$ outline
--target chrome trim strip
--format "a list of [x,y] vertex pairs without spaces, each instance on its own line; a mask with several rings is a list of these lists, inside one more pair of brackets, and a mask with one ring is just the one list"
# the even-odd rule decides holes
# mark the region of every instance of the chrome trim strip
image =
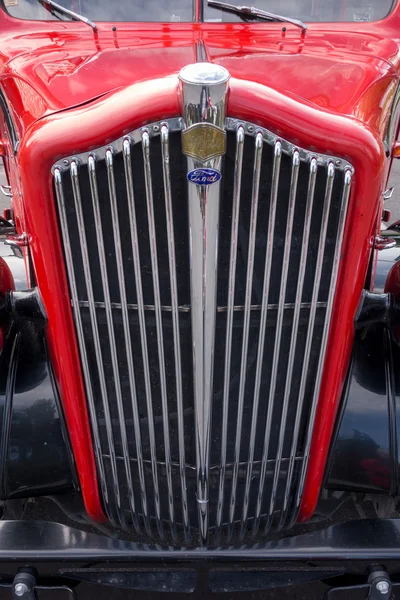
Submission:
[[184,407],[182,383],[181,351],[179,317],[179,310],[177,281],[174,228],[172,201],[170,167],[169,144],[169,132],[168,125],[164,124],[161,128],[161,144],[165,201],[167,228],[171,298],[171,306],[173,326],[174,360],[175,364],[176,396],[178,420],[179,469],[182,499],[182,510],[185,539],[188,544],[190,540],[190,531],[189,514],[187,498],[186,470],[185,451],[185,436]]
[[[154,299],[157,342],[158,346],[159,368],[162,413],[163,415],[163,425],[166,469],[168,496],[168,507],[171,532],[173,540],[177,540],[174,513],[174,502],[172,480],[169,422],[168,400],[166,378],[164,345],[162,323],[161,298],[160,292],[158,262],[155,221],[150,156],[150,139],[147,132],[143,132],[142,140],[147,208],[152,275]],[[157,518],[161,520],[161,515],[157,513]],[[153,453],[156,454],[156,446]]]
[[347,160],[330,155],[322,154],[295,146],[272,132],[256,124],[248,122],[244,123],[240,120],[228,116],[225,121],[225,127],[227,131],[236,131],[238,125],[243,124],[246,136],[255,138],[257,134],[260,130],[263,134],[263,140],[271,146],[275,146],[278,141],[282,147],[282,153],[291,157],[295,149],[299,152],[301,162],[309,162],[311,156],[317,160],[318,166],[328,165],[330,162],[334,163],[336,171],[344,171],[348,169],[354,172],[352,165]]
[[283,526],[288,509],[294,471],[294,462],[300,429],[300,425],[305,397],[305,390],[312,344],[318,297],[324,257],[326,238],[335,173],[335,168],[333,163],[329,163],[327,170],[327,179],[324,202],[320,233],[316,269],[315,267],[314,283],[308,327],[303,362],[303,367],[298,396],[298,401],[294,429],[292,436],[292,441],[283,506],[280,521]]
[[[255,536],[259,528],[261,511],[264,494],[264,486],[272,426],[272,418],[275,406],[275,396],[280,352],[285,298],[286,294],[288,269],[289,265],[292,233],[297,191],[297,187],[300,164],[299,152],[297,150],[293,152],[291,178],[289,196],[288,215],[286,227],[285,241],[279,297],[279,306],[278,311],[274,345],[268,404],[267,416],[262,457],[262,467],[259,484],[255,517],[252,531],[252,535]],[[272,516],[268,514],[265,533],[269,528]]]
[[92,432],[97,466],[99,473],[99,481],[104,500],[110,520],[114,520],[113,513],[106,483],[105,469],[104,464],[96,411],[93,389],[91,384],[90,371],[86,350],[82,319],[80,314],[77,287],[74,270],[74,264],[72,254],[63,188],[62,176],[62,172],[57,166],[54,170],[54,177],[55,189],[59,210],[61,230],[63,240],[66,264],[69,281],[69,286],[73,303],[73,309],[75,320],[76,331],[80,352],[81,363],[84,376],[89,412],[91,419]]
[[[209,529],[209,471],[213,385],[214,348],[217,300],[217,274],[220,192],[221,186],[220,181],[204,186],[188,182],[189,221],[190,243],[190,273],[192,340],[194,395],[197,477],[197,498],[200,539],[202,545],[207,544]],[[208,63],[196,63],[183,68],[179,75],[182,106],[185,130],[199,123],[208,123],[224,131],[226,105],[228,73],[223,67]],[[221,172],[222,156],[216,156],[203,163],[187,155],[188,172],[200,168],[209,168]]]
[[255,140],[252,190],[251,203],[250,230],[249,235],[246,280],[245,301],[244,319],[242,343],[241,362],[239,385],[237,418],[236,423],[234,457],[234,468],[233,470],[229,512],[228,542],[231,539],[236,501],[236,493],[240,456],[244,402],[246,382],[249,334],[250,328],[250,310],[253,287],[254,261],[255,254],[259,193],[261,170],[261,166],[263,147],[263,138],[261,133],[258,133]]
[[[210,473],[214,473],[220,471],[220,465],[212,465],[210,468]],[[187,464],[187,469],[190,471],[196,471],[196,465]],[[255,467],[261,467],[261,460],[253,462]],[[179,463],[173,461],[172,464],[173,468],[179,469]],[[303,457],[299,454],[296,458],[296,461],[302,461]],[[240,467],[246,467],[248,462],[240,462]],[[147,465],[151,466],[151,461],[146,459],[143,462]],[[136,463],[138,460],[134,457],[130,457],[130,461]],[[165,467],[165,462],[158,462],[159,467]],[[275,459],[269,459],[268,461],[272,466],[275,462]],[[227,463],[227,469],[233,467],[233,463]],[[284,457],[282,460],[283,463],[289,461],[289,458]],[[117,456],[117,460],[124,460],[122,456]],[[103,454],[103,457],[109,458],[109,454]],[[256,470],[252,474],[257,475]]]
[[[125,412],[123,403],[122,386],[119,373],[119,365],[111,304],[111,299],[108,282],[105,251],[102,229],[102,223],[100,207],[98,201],[98,196],[92,194],[93,206],[95,213],[95,220],[99,251],[103,268],[102,279],[105,302],[106,306],[107,322],[110,340],[112,365],[115,385],[118,414],[120,423],[121,439],[125,462],[125,468],[128,491],[128,495],[131,511],[135,511],[135,504],[133,482],[129,459],[129,448]],[[113,152],[109,149],[106,153],[106,163],[113,235],[115,252],[116,256],[118,283],[121,305],[125,343],[127,348],[127,361],[131,396],[133,405],[137,404],[137,397],[129,323],[122,252],[118,213],[117,199],[114,176]]]
[[[186,305],[178,305],[178,311],[184,313],[190,313],[190,306]],[[245,307],[242,305],[236,305],[232,307],[234,312],[243,312]],[[278,310],[279,305],[275,303],[267,304],[267,310]],[[224,313],[228,311],[228,307],[224,306],[217,306],[216,311],[219,313]],[[143,305],[143,310],[146,311],[154,312],[155,308],[154,305]],[[284,308],[287,310],[292,310],[297,306],[293,303],[285,303]],[[134,311],[139,310],[138,304],[128,304],[128,310]],[[173,312],[173,307],[164,305],[162,305],[161,310],[165,312]],[[262,310],[262,305],[251,305],[251,311],[258,311]],[[309,302],[301,302],[301,308],[311,308],[311,303]],[[105,308],[104,302],[95,301],[96,308]],[[113,302],[111,304],[112,308],[121,310],[121,304]],[[88,302],[79,300],[78,303],[80,307],[88,307]],[[327,303],[325,302],[318,302],[316,307],[321,308],[326,307]],[[71,301],[71,306],[73,306],[73,301]]]
[[220,529],[222,521],[226,467],[229,402],[232,342],[235,289],[239,217],[243,158],[244,142],[244,127],[240,125],[237,130],[236,137],[236,147],[233,196],[233,213],[231,231],[228,298],[226,334],[225,361],[223,397],[223,408],[221,442],[221,470],[219,484],[215,537],[217,544],[220,537]]
[[260,323],[260,331],[258,344],[256,370],[254,394],[251,427],[249,445],[249,453],[242,513],[240,534],[240,538],[243,539],[246,528],[254,461],[255,443],[260,395],[260,391],[264,352],[267,317],[267,313],[269,308],[268,301],[270,285],[270,276],[271,272],[275,223],[281,162],[282,152],[282,146],[280,141],[276,141],[274,148],[274,157],[271,188],[269,216],[268,221],[267,243],[264,273],[263,290]]
[[315,420],[319,397],[328,339],[330,330],[333,305],[336,291],[337,278],[341,256],[340,250],[342,246],[348,205],[350,196],[352,179],[352,171],[346,170],[344,176],[344,183],[342,195],[342,200],[337,231],[336,244],[332,271],[329,289],[328,303],[325,318],[325,322],[322,339],[316,379],[307,431],[306,441],[303,461],[296,498],[295,509],[291,521],[292,523],[296,521],[299,510],[304,487],[308,464],[310,455],[310,451]]
[[307,258],[312,216],[315,189],[318,166],[315,157],[310,160],[309,179],[301,252],[299,270],[296,293],[295,308],[294,312],[286,377],[281,420],[276,459],[270,503],[269,518],[271,519],[274,511],[279,478],[281,471],[281,466],[283,458],[283,449],[285,438],[287,417],[288,413],[294,363],[296,352],[296,347],[298,340],[298,333],[300,317],[300,313],[302,306],[302,299],[307,262]]
[[[159,502],[158,483],[157,461],[154,455],[155,436],[151,390],[149,362],[148,357],[146,325],[144,311],[143,295],[141,277],[141,268],[136,220],[133,180],[132,172],[130,140],[126,138],[123,145],[123,151],[125,175],[128,204],[130,230],[134,268],[135,284],[138,303],[137,307],[138,313],[144,376],[145,385],[146,405],[148,416],[148,426],[150,445],[153,484],[155,496],[155,502]],[[146,532],[152,536],[149,518],[142,449],[139,409],[136,404],[133,408],[136,449],[137,454],[140,459],[138,463],[142,503]]]
[[[124,527],[125,521],[121,504],[120,489],[112,424],[109,406],[107,401],[108,395],[103,364],[103,360],[94,299],[93,288],[87,244],[79,182],[78,167],[77,163],[73,160],[70,172],[75,208],[77,215],[77,223],[82,256],[83,267],[85,276],[85,285],[88,297],[88,302],[91,324],[96,355],[96,361],[101,391],[101,396],[104,413],[108,444],[109,448],[113,483],[113,491],[115,495],[118,514],[118,519],[121,526]],[[134,524],[136,531],[140,531],[137,520]]]
[[13,195],[11,186],[7,185],[0,185],[0,190],[4,196],[9,197],[13,197]]
[[[126,139],[130,139],[131,145],[141,143],[143,131],[146,131],[151,139],[159,136],[162,125],[167,124],[169,129],[170,134],[174,132],[181,131],[184,127],[183,118],[179,117],[158,121],[139,128],[127,134],[107,145],[96,149],[95,154],[98,160],[104,159],[106,150],[112,147],[115,153],[123,152],[123,144]],[[238,126],[243,125],[246,137],[255,138],[258,132],[262,132],[264,142],[274,147],[277,142],[281,144],[283,154],[292,155],[293,151],[293,144],[281,138],[272,132],[253,123],[243,121],[229,117],[225,119],[224,127],[226,131],[232,131],[236,133]],[[354,172],[352,165],[347,161],[333,156],[310,151],[299,147],[296,147],[300,154],[300,158],[302,162],[310,160],[310,156],[315,157],[319,166],[326,165],[332,162],[335,164],[335,170],[342,172],[348,169]],[[71,160],[77,160],[80,165],[87,164],[89,156],[93,155],[94,151],[89,151],[70,156],[63,157],[52,167],[52,173],[56,167],[62,172],[69,169]]]
[[[398,130],[400,115],[399,107],[400,103],[400,86],[398,83],[393,98],[391,105],[390,114],[387,124],[384,138],[384,142],[387,156],[391,155],[393,147]],[[396,85],[393,82],[392,86]],[[385,96],[387,97],[387,92]]]

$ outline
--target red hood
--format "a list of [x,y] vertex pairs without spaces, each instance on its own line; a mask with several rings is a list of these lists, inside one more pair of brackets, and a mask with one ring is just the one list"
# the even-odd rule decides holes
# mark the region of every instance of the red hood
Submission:
[[116,32],[103,23],[95,36],[87,26],[77,23],[27,23],[6,17],[6,21],[13,24],[13,29],[0,25],[0,78],[22,133],[29,124],[45,115],[86,103],[95,98],[138,82],[164,78],[174,75],[184,66],[197,60],[200,47],[203,56],[226,67],[233,77],[258,83],[299,101],[327,111],[349,116],[363,121],[381,133],[394,90],[393,80],[397,77],[399,45],[389,36],[387,25],[365,27],[365,31],[354,31],[354,24],[323,26],[311,25],[304,39],[296,28],[282,34],[281,26],[274,24],[259,24],[199,25],[187,24],[119,25]]

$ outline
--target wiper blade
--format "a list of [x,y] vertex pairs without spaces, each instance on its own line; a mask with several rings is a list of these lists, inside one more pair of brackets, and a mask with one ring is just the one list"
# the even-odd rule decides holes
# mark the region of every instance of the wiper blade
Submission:
[[57,11],[69,17],[74,20],[83,22],[90,26],[94,30],[98,29],[97,28],[96,24],[89,19],[80,14],[70,10],[64,7],[53,0],[36,0],[42,4],[45,4]]
[[250,6],[238,6],[217,0],[207,0],[208,5],[226,12],[231,12],[243,17],[246,18],[260,19],[270,21],[285,22],[290,23],[302,29],[303,33],[307,29],[307,25],[299,20],[279,15]]

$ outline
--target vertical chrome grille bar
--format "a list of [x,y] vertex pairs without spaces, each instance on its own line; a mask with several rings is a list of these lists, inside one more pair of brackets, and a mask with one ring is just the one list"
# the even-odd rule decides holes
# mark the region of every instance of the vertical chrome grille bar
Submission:
[[[100,210],[98,195],[92,191],[92,198],[98,248],[105,307],[107,327],[110,344],[110,350],[118,414],[122,445],[124,453],[125,468],[130,499],[130,502],[134,501],[132,482],[128,481],[131,476],[129,458],[128,445],[121,385],[115,335],[112,312],[110,292],[109,289],[105,254],[102,229],[102,220]],[[95,162],[93,159],[92,166],[90,182],[96,178],[95,171]],[[96,183],[96,193],[97,191],[97,181]]]
[[99,481],[106,508],[111,522],[115,524],[115,521],[107,487],[104,462],[101,444],[95,404],[93,388],[91,382],[91,377],[85,343],[85,338],[80,310],[76,279],[75,280],[74,263],[72,253],[63,187],[62,177],[62,173],[59,168],[55,168],[54,173],[54,179],[56,195],[59,208],[60,222],[63,241],[68,276],[77,335],[79,344],[81,361],[85,384],[86,393],[91,421],[93,439],[98,471],[99,471]]
[[232,482],[229,510],[229,521],[228,538],[231,537],[235,511],[237,482],[240,460],[240,452],[242,432],[243,413],[246,381],[249,336],[250,326],[251,304],[253,285],[254,263],[258,211],[259,191],[261,171],[261,165],[263,146],[263,138],[262,133],[257,133],[255,140],[255,148],[252,189],[250,225],[247,266],[244,317],[240,374],[239,385],[238,406],[235,439]]
[[[183,70],[180,76],[183,116],[143,127],[98,150],[69,157],[53,167],[54,181],[74,318],[89,411],[99,482],[106,512],[115,527],[127,527],[160,537],[171,527],[173,542],[191,544],[194,527],[199,530],[201,544],[219,545],[226,529],[231,540],[239,511],[240,540],[263,528],[291,526],[297,518],[305,489],[324,372],[353,170],[348,162],[297,148],[267,131],[225,116],[227,73],[216,65],[200,64]],[[190,298],[180,303],[178,255],[170,152],[179,142],[180,133],[188,170]],[[229,255],[218,259],[219,203],[223,191],[219,179],[229,176],[223,165],[227,129],[230,158],[235,160],[232,197],[228,216],[224,205],[221,228],[229,227]],[[192,427],[196,446],[196,496],[188,478],[188,414],[186,401],[193,401]],[[241,229],[245,161],[253,162],[252,214]],[[122,255],[123,227],[119,184],[126,185],[129,219],[126,228],[133,264],[129,269]],[[294,274],[290,250],[300,194],[302,199],[299,268]],[[244,283],[245,306],[235,306],[241,243],[239,234],[246,238]],[[183,342],[192,343],[194,396],[185,390]],[[144,255],[151,260],[154,300],[144,305],[142,274]],[[284,208],[278,200],[283,176],[291,161],[281,167],[282,153],[294,156]],[[242,361],[237,373],[232,373],[237,313],[243,316],[239,354]],[[165,236],[156,242],[158,219],[156,193],[165,196]],[[264,270],[260,305],[250,305],[256,266]],[[252,145],[261,134],[259,195],[254,203],[254,176],[257,166]],[[214,461],[211,421],[221,411],[221,421],[215,425],[221,435],[221,456]],[[264,143],[273,149],[272,174],[263,182]],[[226,329],[220,353],[214,357],[214,338],[226,312]],[[134,174],[140,164],[146,192],[135,199]],[[166,267],[172,301],[163,301],[161,264]],[[121,301],[111,303],[110,269],[114,270]],[[257,248],[255,233],[262,227],[265,237],[265,263]],[[127,278],[134,268],[136,296],[129,304]],[[275,253],[280,219],[286,232],[284,248]],[[295,302],[285,303],[291,273],[295,279]],[[250,381],[245,364],[255,369],[254,392],[249,398]],[[255,347],[251,348],[253,317],[260,323]],[[153,138],[160,132],[161,156],[153,155]],[[223,282],[227,301],[217,304],[217,290]],[[191,331],[185,331],[180,311],[191,316]],[[272,303],[271,291],[278,276],[279,301]],[[268,216],[261,224],[260,200],[267,203]],[[295,190],[300,169],[304,169],[304,187]],[[142,213],[147,224],[143,233],[135,217]],[[220,398],[223,377],[222,407],[214,408],[214,393]],[[172,390],[177,431],[171,427]],[[84,185],[89,177],[89,206],[85,205]],[[132,148],[136,143],[141,154],[136,165]],[[155,403],[161,404],[162,417],[155,419]],[[125,184],[117,164],[124,158]],[[89,231],[93,227],[98,245],[90,243]],[[151,359],[156,361],[155,380],[150,375]],[[222,260],[223,274],[217,279],[217,262]],[[213,369],[219,369],[224,368],[213,385]],[[112,214],[105,222],[104,201]],[[232,393],[238,394],[238,405],[232,406]],[[165,450],[160,457],[157,446],[162,440]],[[108,235],[113,248],[106,256]],[[100,188],[100,178],[107,177],[104,190]],[[156,169],[163,168],[161,179],[155,177]],[[252,143],[245,145],[247,127]],[[118,387],[124,405],[118,407]],[[328,256],[333,269],[324,269]],[[248,431],[243,429],[247,418],[251,418]],[[261,395],[268,383],[267,400]]]
[[[107,398],[108,396],[103,363],[101,346],[97,320],[89,258],[84,222],[78,172],[78,166],[76,161],[72,161],[70,171],[74,202],[76,212],[79,237],[81,249],[83,266],[85,278],[85,285],[88,296],[88,302],[97,364],[106,429],[107,439],[109,447],[113,486],[113,491],[115,495],[119,520],[122,526],[124,526],[124,517],[121,504],[120,489],[118,474],[117,463],[112,426],[112,422]],[[139,531],[137,520],[134,527]]]
[[[130,139],[125,139],[123,145],[124,164],[128,204],[133,261],[139,321],[145,389],[150,445],[152,475],[155,498],[155,505],[159,504],[159,493],[157,465],[155,451],[155,437],[149,364],[147,342],[147,338],[141,277],[141,268],[137,227],[131,158]],[[148,507],[146,491],[143,456],[141,440],[140,421],[138,406],[134,406],[134,421],[135,433],[142,501],[146,530],[152,536],[149,520]]]
[[337,279],[340,261],[348,204],[350,196],[352,179],[352,171],[349,169],[344,172],[344,181],[336,242],[334,256],[334,262],[331,275],[328,300],[326,311],[321,347],[311,408],[307,431],[304,456],[299,481],[298,491],[296,495],[295,508],[291,521],[293,524],[297,518],[303,493],[307,469],[310,455],[310,451],[318,401],[319,397],[328,339],[330,328],[333,305],[336,289]]
[[284,395],[277,451],[271,495],[269,513],[269,519],[272,519],[274,511],[282,459],[290,397],[294,363],[298,338],[298,333],[305,274],[306,273],[307,257],[311,225],[312,213],[316,181],[318,166],[316,158],[312,158],[310,164],[308,189],[300,261],[292,328],[286,377]]
[[[261,468],[259,485],[257,497],[256,509],[252,535],[256,534],[258,530],[263,499],[265,479],[268,462],[270,440],[272,425],[272,419],[275,406],[275,396],[281,344],[285,300],[290,256],[291,242],[293,224],[297,190],[298,177],[300,165],[300,159],[299,152],[295,150],[292,160],[292,167],[287,221],[285,239],[285,245],[283,259],[279,298],[276,328],[270,384],[268,399],[267,417],[261,463]],[[269,514],[267,517],[266,530],[269,528],[271,517]]]
[[327,230],[335,173],[334,163],[330,162],[327,168],[327,179],[322,217],[314,282],[305,348],[303,360],[303,367],[298,397],[298,401],[290,454],[285,492],[280,520],[283,525],[286,518],[291,492],[295,461],[296,457],[300,427],[301,418],[303,413],[303,409],[307,376],[312,344],[317,305],[324,258]]
[[226,329],[223,404],[223,408],[221,442],[221,469],[219,483],[215,538],[218,544],[220,537],[220,529],[222,522],[226,468],[227,452],[227,443],[230,389],[231,360],[235,287],[238,238],[238,233],[242,172],[244,141],[244,130],[243,126],[239,126],[236,133],[236,149],[235,162],[232,218],[228,294],[227,319]]
[[266,257],[265,262],[261,313],[260,318],[260,331],[258,344],[255,383],[250,436],[249,447],[249,452],[243,506],[241,523],[240,538],[243,539],[246,530],[253,466],[257,424],[263,363],[268,306],[274,237],[279,181],[282,152],[282,145],[280,141],[276,141],[274,148],[274,158],[271,187],[270,205],[268,223]]
[[178,425],[179,466],[182,502],[182,510],[185,540],[189,544],[190,536],[190,528],[187,495],[186,470],[185,449],[185,434],[184,411],[182,383],[181,351],[179,317],[176,264],[174,222],[173,215],[171,185],[170,166],[169,143],[169,129],[167,125],[162,125],[161,130],[161,144],[163,167],[163,174],[167,227],[171,299],[175,369]]
[[168,401],[166,380],[164,346],[162,324],[161,301],[160,291],[156,235],[151,172],[150,153],[150,138],[148,132],[144,131],[142,137],[142,143],[144,167],[147,207],[149,231],[150,251],[154,297],[154,301],[158,350],[161,391],[161,400],[163,419],[164,442],[165,452],[165,466],[167,478],[169,518],[172,536],[175,541],[176,533],[174,511],[174,502],[172,482],[172,464],[170,446]]
[[[136,406],[138,402],[137,397],[135,376],[130,331],[124,269],[123,264],[123,257],[120,232],[118,213],[117,197],[114,176],[114,169],[113,154],[111,150],[106,150],[106,162],[110,203],[116,262],[122,317],[128,370],[129,381],[132,405]],[[117,396],[117,403],[121,432],[121,437],[128,491],[128,496],[132,514],[136,515],[132,475],[130,461],[130,455],[122,395],[122,388],[119,381]],[[114,331],[113,334],[113,339],[111,343],[114,377],[117,382],[116,373],[119,372],[117,352]],[[97,223],[97,227],[101,228],[101,221]],[[109,328],[113,326],[111,317]],[[106,302],[111,300],[108,293],[108,298]]]

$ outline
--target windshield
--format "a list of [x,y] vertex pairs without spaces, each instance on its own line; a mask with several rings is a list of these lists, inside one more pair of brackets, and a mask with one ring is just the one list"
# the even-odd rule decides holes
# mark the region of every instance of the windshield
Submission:
[[[193,22],[195,0],[115,0],[111,2],[107,0],[56,0],[57,4],[97,22],[104,21],[114,22],[118,21],[135,22]],[[10,15],[21,19],[44,20],[53,20],[57,18],[53,13],[51,7],[44,5],[37,0],[0,0]],[[60,12],[56,13],[65,20],[70,21],[69,17],[63,17]]]
[[[364,22],[380,20],[388,15],[396,2],[396,0],[255,0],[251,3],[244,0],[229,0],[230,3],[239,6],[244,5],[255,6],[259,9],[307,22]],[[205,21],[212,22],[235,22],[242,20],[240,16],[207,6],[207,0],[203,0]]]
[[[346,22],[359,22],[380,20],[389,14],[396,0],[255,0],[247,2],[246,0],[229,0],[231,4],[240,5],[247,4],[256,6],[260,9],[307,22],[329,21]],[[57,3],[96,22],[104,21],[149,22],[191,22],[193,19],[195,0],[115,0],[111,2],[107,0],[57,0]],[[69,17],[59,12],[55,13],[51,7],[42,4],[37,0],[0,0],[7,12],[16,18],[38,20],[53,20],[60,18],[66,21],[70,21]],[[242,21],[240,16],[207,6],[207,0],[202,0],[203,4],[204,22],[235,22]]]

